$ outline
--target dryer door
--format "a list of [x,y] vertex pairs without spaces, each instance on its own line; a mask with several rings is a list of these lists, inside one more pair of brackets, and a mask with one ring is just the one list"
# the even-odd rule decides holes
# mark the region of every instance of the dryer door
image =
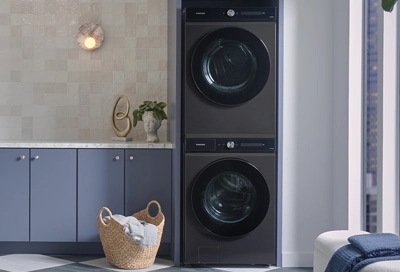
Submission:
[[270,200],[270,192],[266,181],[263,176],[257,168],[248,162],[234,158],[225,158],[214,162],[205,167],[198,175],[195,180],[192,189],[192,204],[193,210],[197,218],[201,225],[214,234],[227,237],[236,237],[244,235],[252,231],[262,222],[268,211]]
[[199,91],[208,99],[216,103],[224,105],[238,105],[250,100],[256,96],[262,89],[268,80],[270,69],[270,58],[266,46],[262,41],[249,31],[235,27],[226,27],[211,32],[204,36],[198,43],[193,53],[191,63],[191,71],[193,79]]

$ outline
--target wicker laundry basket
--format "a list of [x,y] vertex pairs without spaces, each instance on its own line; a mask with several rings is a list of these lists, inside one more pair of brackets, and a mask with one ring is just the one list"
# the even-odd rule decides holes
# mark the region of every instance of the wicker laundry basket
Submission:
[[[160,204],[157,201],[153,200],[148,203],[147,208],[131,215],[139,219],[156,226],[158,230],[157,242],[155,246],[142,247],[136,242],[130,239],[125,233],[121,224],[113,218],[110,210],[106,207],[101,208],[97,221],[100,238],[105,255],[107,260],[110,264],[119,268],[128,269],[136,269],[147,268],[153,264],[161,241],[165,219],[164,214],[162,213]],[[158,214],[153,218],[149,213],[149,206],[155,203],[158,207]],[[103,220],[102,215],[103,211],[107,211],[110,217],[110,221],[106,224]]]

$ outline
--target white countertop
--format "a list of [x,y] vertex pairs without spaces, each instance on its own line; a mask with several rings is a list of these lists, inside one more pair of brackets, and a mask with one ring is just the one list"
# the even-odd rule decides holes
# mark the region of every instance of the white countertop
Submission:
[[144,141],[93,141],[20,141],[0,140],[0,148],[122,148],[124,149],[129,148],[140,149],[138,148],[149,149],[172,149],[172,143],[168,142],[163,142],[151,143]]

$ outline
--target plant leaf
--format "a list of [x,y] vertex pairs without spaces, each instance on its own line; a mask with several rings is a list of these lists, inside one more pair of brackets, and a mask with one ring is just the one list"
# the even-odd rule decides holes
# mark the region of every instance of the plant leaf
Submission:
[[154,118],[161,121],[168,118],[164,110],[164,108],[168,105],[164,102],[150,101],[144,101],[140,106],[139,104],[139,108],[134,110],[132,114],[133,114],[134,119],[133,120],[133,126],[135,127],[139,121],[143,121],[143,117],[142,119],[143,114],[147,111],[152,111],[153,113]]
[[156,117],[154,118],[158,120],[162,120],[162,117],[159,112],[155,111],[153,111],[153,116]]
[[136,127],[138,120],[138,112],[140,112],[136,109],[137,110],[134,110],[132,114],[133,116],[133,126]]
[[162,109],[166,107],[167,104],[164,102],[159,102],[157,105],[158,107]]
[[167,116],[165,112],[163,111],[161,111],[162,116],[162,120],[167,119]]
[[390,12],[393,10],[395,3],[396,5],[397,0],[382,0],[382,7],[385,11]]

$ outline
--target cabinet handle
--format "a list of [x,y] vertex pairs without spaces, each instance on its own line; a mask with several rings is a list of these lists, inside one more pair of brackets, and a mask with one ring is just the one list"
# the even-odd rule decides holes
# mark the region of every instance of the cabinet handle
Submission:
[[117,161],[121,158],[118,156],[119,155],[115,156],[115,160]]
[[34,155],[34,160],[38,160],[39,158],[39,156],[37,154],[35,157]]
[[132,160],[134,159],[134,156],[130,156],[129,159]]
[[24,160],[25,159],[25,155],[21,155],[19,158],[20,160]]

